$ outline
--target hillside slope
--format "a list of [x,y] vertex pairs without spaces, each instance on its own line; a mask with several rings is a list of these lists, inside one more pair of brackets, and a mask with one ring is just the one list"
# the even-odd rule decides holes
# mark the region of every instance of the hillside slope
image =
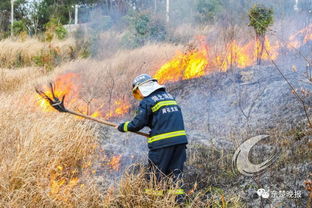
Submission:
[[[308,196],[303,184],[312,168],[310,147],[312,140],[310,135],[302,105],[291,91],[288,84],[273,66],[258,66],[240,70],[234,70],[226,72],[219,72],[195,79],[188,80],[167,84],[168,89],[176,98],[182,108],[189,140],[188,158],[185,177],[186,185],[191,189],[195,182],[199,184],[199,187],[206,190],[221,189],[225,191],[227,196],[238,196],[250,206],[260,206],[260,203],[290,207],[306,205]],[[276,163],[261,175],[256,177],[249,177],[241,175],[233,175],[231,164],[232,157],[236,148],[245,140],[260,134],[266,134],[270,135],[269,139],[261,143],[252,153],[252,160],[258,163],[269,157],[273,147],[279,147],[282,153]],[[104,128],[106,133],[102,147],[113,155],[119,154],[123,156],[121,163],[123,168],[119,171],[121,175],[124,167],[137,162],[146,163],[147,144],[144,138],[130,133],[124,134]],[[311,97],[301,93],[312,91],[312,86],[306,77],[303,70],[295,71],[283,71],[289,81],[303,98],[307,105],[311,105]],[[256,196],[256,191],[259,187],[279,192],[281,190],[290,191],[299,190],[302,194],[301,198],[296,200],[289,198],[273,198],[264,201]],[[206,196],[211,196],[212,191],[208,191]],[[124,119],[130,119],[130,116]]]

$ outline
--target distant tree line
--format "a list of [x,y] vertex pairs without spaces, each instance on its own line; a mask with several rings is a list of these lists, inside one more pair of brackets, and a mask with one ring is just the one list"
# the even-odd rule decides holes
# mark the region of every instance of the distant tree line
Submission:
[[[230,20],[234,22],[241,22],[241,15],[247,16],[248,9],[252,7],[254,3],[262,3],[269,7],[274,8],[274,15],[286,16],[291,15],[294,11],[295,0],[279,0],[271,1],[259,0],[255,1],[243,0],[14,0],[14,32],[19,34],[22,30],[31,35],[37,34],[46,30],[47,23],[52,19],[57,19],[59,24],[71,24],[74,22],[75,10],[74,5],[80,5],[79,12],[79,23],[89,22],[93,17],[90,11],[97,10],[100,17],[104,16],[109,17],[112,22],[121,20],[125,16],[134,11],[142,11],[151,13],[159,18],[165,18],[166,6],[166,1],[170,1],[170,9],[171,25],[176,25],[188,22],[202,24],[212,24],[217,20],[221,21],[226,16],[231,16]],[[10,33],[10,24],[11,0],[0,0],[0,38],[7,37]],[[309,15],[312,15],[312,0],[299,0],[298,7],[299,11],[305,12]]]

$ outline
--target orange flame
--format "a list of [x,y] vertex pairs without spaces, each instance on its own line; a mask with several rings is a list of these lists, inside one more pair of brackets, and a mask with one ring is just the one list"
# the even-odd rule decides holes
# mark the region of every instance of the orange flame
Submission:
[[[199,48],[192,48],[183,53],[184,52],[178,52],[172,59],[165,63],[156,70],[154,77],[162,83],[188,79],[200,77],[217,70],[226,71],[231,68],[244,68],[254,65],[256,62],[257,53],[259,49],[259,42],[252,40],[246,43],[242,44],[235,40],[226,45],[222,53],[216,54],[211,53],[211,49],[215,48],[207,44],[205,36],[198,36]],[[61,97],[66,94],[65,106],[73,107],[82,113],[90,115],[94,117],[103,117],[106,119],[113,117],[117,117],[129,112],[131,106],[128,100],[120,99],[113,101],[111,106],[107,106],[104,100],[98,100],[96,106],[92,108],[85,102],[83,100],[80,95],[80,76],[75,73],[68,73],[59,76],[55,81],[56,93],[55,91],[56,96]],[[289,43],[287,47],[298,48],[312,39],[312,24],[295,33],[289,37]],[[269,57],[264,50],[262,56],[263,60],[277,59],[279,55],[279,51],[282,45],[279,41],[272,42],[267,37],[264,44],[270,55]],[[48,102],[40,98],[38,103],[44,110],[49,111],[53,110],[53,109]],[[51,96],[50,92],[46,89],[47,95]]]
[[[79,75],[74,73],[68,73],[63,75],[62,75],[57,78],[54,83],[55,85],[55,92],[54,90],[55,96],[56,96],[60,98],[66,95],[66,100],[74,103],[78,96],[78,92],[79,86],[73,82],[78,79],[79,79]],[[52,111],[54,110],[51,106],[47,100],[43,99],[38,95],[36,94],[38,102],[38,104],[43,110],[48,111]],[[50,91],[49,87],[46,86],[43,91],[50,97],[52,97],[51,91]]]
[[312,24],[311,24],[306,27],[300,30],[289,37],[289,44],[288,42],[287,46],[289,49],[295,48],[296,49],[301,47],[302,45],[307,43],[307,42],[312,40]]
[[[101,100],[102,99],[93,99],[91,103],[86,103],[80,93],[81,86],[81,82],[79,74],[73,73],[68,73],[58,76],[54,82],[55,90],[54,92],[56,97],[61,98],[65,95],[65,105],[72,109],[79,111],[81,113],[86,114],[92,117],[103,117],[107,119],[120,116],[128,112],[131,106],[128,100],[120,99],[113,102],[112,106],[106,103],[105,99]],[[53,106],[52,108],[47,100],[43,99],[36,93],[37,101],[38,105],[45,111],[54,111]],[[49,97],[52,97],[52,93],[47,85],[43,90]],[[92,111],[90,106],[93,104],[92,109],[97,109]]]
[[125,100],[116,100],[113,105],[112,107],[114,107],[109,112],[105,114],[104,118],[109,119],[107,118],[116,117],[123,115],[128,112],[129,112],[129,110],[131,106],[129,102]]
[[120,163],[122,155],[115,155],[117,156],[113,156],[111,160],[108,164],[113,170],[118,171],[120,167]]
[[[256,61],[257,53],[257,49],[259,45],[259,42],[254,40],[247,43],[243,45],[238,44],[235,40],[229,43],[223,53],[224,54],[213,56],[209,51],[209,47],[207,43],[203,45],[203,41],[201,39],[201,45],[199,49],[195,49],[188,51],[185,53],[180,52],[170,60],[159,68],[153,76],[162,83],[181,80],[194,78],[202,76],[208,74],[209,72],[218,70],[225,71],[232,67],[243,68],[254,65]],[[277,41],[273,43],[266,38],[264,43],[265,47],[270,53],[270,57],[263,50],[262,59],[265,60],[270,60],[270,58],[274,60],[278,57],[280,45]]]
[[235,40],[228,44],[227,49],[225,55],[221,56],[217,56],[216,58],[211,58],[215,60],[214,65],[214,66],[219,68],[223,71],[225,71],[230,68],[236,66],[234,67],[243,68],[251,65],[255,63],[255,59],[250,52],[249,53],[251,47],[254,47],[254,42],[250,42],[245,45],[241,46]]
[[[202,76],[212,71],[219,70],[225,71],[232,67],[243,68],[251,66],[256,63],[257,51],[260,47],[258,41],[253,40],[243,45],[239,44],[235,40],[229,43],[224,51],[221,55],[216,55],[214,56],[208,53],[209,49],[209,46],[206,42],[204,36],[196,37],[199,39],[200,45],[199,49],[188,51],[185,53],[179,52],[174,57],[159,68],[153,76],[162,83],[194,78]],[[289,49],[299,48],[308,42],[312,40],[312,24],[289,36],[287,47]],[[270,52],[270,57],[264,50],[262,56],[262,60],[274,60],[278,58],[280,49],[282,45],[279,41],[272,42],[267,37],[264,42],[265,48]]]
[[204,48],[203,50],[192,50],[184,54],[182,53],[177,54],[173,59],[166,63],[158,70],[154,76],[157,79],[162,83],[170,81],[177,81],[183,79],[188,79],[203,76],[205,73],[205,69],[208,64],[207,56],[207,52]]
[[60,165],[59,164],[56,168],[56,170],[51,173],[50,176],[50,190],[49,195],[54,198],[60,200],[66,201],[69,199],[65,197],[64,194],[68,195],[79,182],[79,178],[78,177],[74,177],[68,178],[66,175],[66,171],[64,171],[64,167]]

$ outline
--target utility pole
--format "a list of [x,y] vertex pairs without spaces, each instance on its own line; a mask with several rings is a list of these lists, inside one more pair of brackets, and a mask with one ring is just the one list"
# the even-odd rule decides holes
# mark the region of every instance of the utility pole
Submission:
[[14,0],[11,0],[11,37],[13,37],[13,31],[14,17]]
[[294,10],[297,11],[299,11],[298,4],[298,0],[295,0]]
[[79,24],[78,23],[78,14],[79,10],[77,9],[79,9],[79,5],[76,4],[75,7],[75,25]]
[[166,22],[169,23],[170,17],[170,0],[166,0]]

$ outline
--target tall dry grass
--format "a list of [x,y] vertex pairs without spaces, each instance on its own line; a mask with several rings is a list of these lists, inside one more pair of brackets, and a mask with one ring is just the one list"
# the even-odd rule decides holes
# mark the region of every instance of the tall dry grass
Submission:
[[0,42],[0,67],[5,68],[11,68],[33,66],[43,66],[49,64],[53,65],[55,62],[59,62],[72,60],[75,55],[75,50],[76,46],[75,40],[71,38],[61,41],[43,42],[37,39],[30,38],[23,41],[17,41],[9,39],[5,39]]
[[131,50],[118,51],[115,55],[108,59],[98,60],[87,59],[74,61],[63,65],[54,69],[56,74],[58,71],[60,79],[67,73],[73,73],[77,75],[74,81],[79,86],[80,97],[84,100],[92,100],[91,105],[92,109],[102,109],[106,111],[114,105],[114,101],[119,100],[125,103],[130,103],[134,104],[136,102],[132,96],[131,92],[132,80],[141,73],[147,73],[153,75],[158,68],[168,60],[172,58],[182,47],[168,44],[154,44]]
[[28,82],[30,82],[43,75],[43,71],[39,68],[29,67],[27,68],[23,68],[18,70],[18,71],[7,69],[1,69],[0,67],[0,92],[13,92],[24,84]]
[[[163,196],[151,196],[144,193],[145,188],[166,189],[176,187],[173,183],[169,188],[167,183],[156,184],[145,180],[145,172],[133,173],[126,173],[118,183],[114,186],[105,185],[98,183],[99,177],[105,179],[105,175],[96,176],[93,172],[97,163],[100,144],[96,126],[92,123],[70,117],[65,114],[54,112],[44,113],[34,108],[32,99],[29,95],[19,91],[11,95],[0,96],[4,101],[0,111],[1,118],[0,127],[1,134],[0,145],[1,156],[0,161],[0,207],[130,207],[173,207],[177,206],[174,195],[167,193]],[[227,207],[227,203],[237,203],[238,199],[227,199],[222,194],[217,198],[210,199],[205,196],[206,190],[195,190],[187,195],[186,202],[189,207],[209,207],[210,205]]]
[[[156,183],[155,176],[154,174],[147,173],[143,167],[139,165],[139,171],[138,167],[130,166],[119,182],[117,187],[113,186],[107,189],[104,199],[105,207],[125,207],[130,208],[135,207],[142,208],[149,207],[153,208],[164,207],[164,208],[181,207],[199,208],[206,207],[220,207],[224,208],[227,207],[238,208],[243,207],[239,201],[239,197],[235,196],[226,196],[220,193],[216,194],[214,193],[212,197],[207,197],[207,190],[204,189],[198,190],[195,183],[193,187],[185,193],[183,203],[178,203],[176,200],[176,195],[170,193],[168,190],[172,190],[180,188],[177,184],[184,185],[183,181],[179,181],[178,183],[174,183],[170,178],[165,178],[161,181]],[[159,190],[163,190],[163,195],[151,194],[146,194],[145,189]],[[146,174],[150,175],[151,180],[146,180]],[[136,172],[132,170],[136,168]]]
[[98,137],[94,126],[89,123],[83,122],[58,113],[44,113],[36,110],[33,104],[33,93],[20,91],[11,95],[6,94],[1,96],[2,102],[0,112],[1,116],[0,129],[1,133],[0,146],[1,155],[0,160],[0,207],[75,207],[85,205],[90,208],[99,199],[101,195],[95,187],[91,174],[87,167],[90,167],[98,144]]
[[0,111],[1,118],[0,123],[0,130],[1,134],[0,141],[0,207],[98,207],[103,205],[102,200],[103,193],[99,191],[92,169],[93,165],[96,160],[97,156],[99,141],[98,133],[94,124],[80,120],[55,112],[43,112],[38,108],[34,90],[35,84],[45,82],[53,78],[54,74],[50,74],[44,73],[37,68],[25,68],[18,70],[1,69],[0,90],[0,98],[2,101]]
[[[103,160],[100,145],[104,136],[96,124],[55,112],[45,112],[36,105],[36,97],[34,93],[34,85],[42,84],[54,79],[63,73],[72,72],[78,73],[82,79],[81,94],[95,93],[102,98],[103,103],[107,103],[106,95],[108,87],[113,93],[113,99],[124,96],[130,96],[131,80],[140,73],[152,73],[182,47],[165,44],[159,45],[148,45],[142,48],[131,51],[121,51],[110,59],[98,61],[92,60],[80,60],[57,67],[53,72],[43,73],[36,68],[27,68],[20,70],[2,69],[0,83],[0,98],[2,102],[0,110],[0,156],[0,207],[136,207],[176,207],[175,196],[167,194],[162,197],[149,196],[144,193],[145,188],[164,188],[165,184],[161,183],[157,185],[144,180],[144,172],[134,173],[125,173],[121,180],[114,185],[107,184],[105,176],[98,172],[97,165]],[[187,203],[189,207],[210,207],[208,206],[225,207],[230,203],[239,208],[238,198],[228,198],[221,194],[212,199],[206,197],[206,190],[198,190],[195,186],[187,195]],[[113,79],[115,84],[111,85]]]

